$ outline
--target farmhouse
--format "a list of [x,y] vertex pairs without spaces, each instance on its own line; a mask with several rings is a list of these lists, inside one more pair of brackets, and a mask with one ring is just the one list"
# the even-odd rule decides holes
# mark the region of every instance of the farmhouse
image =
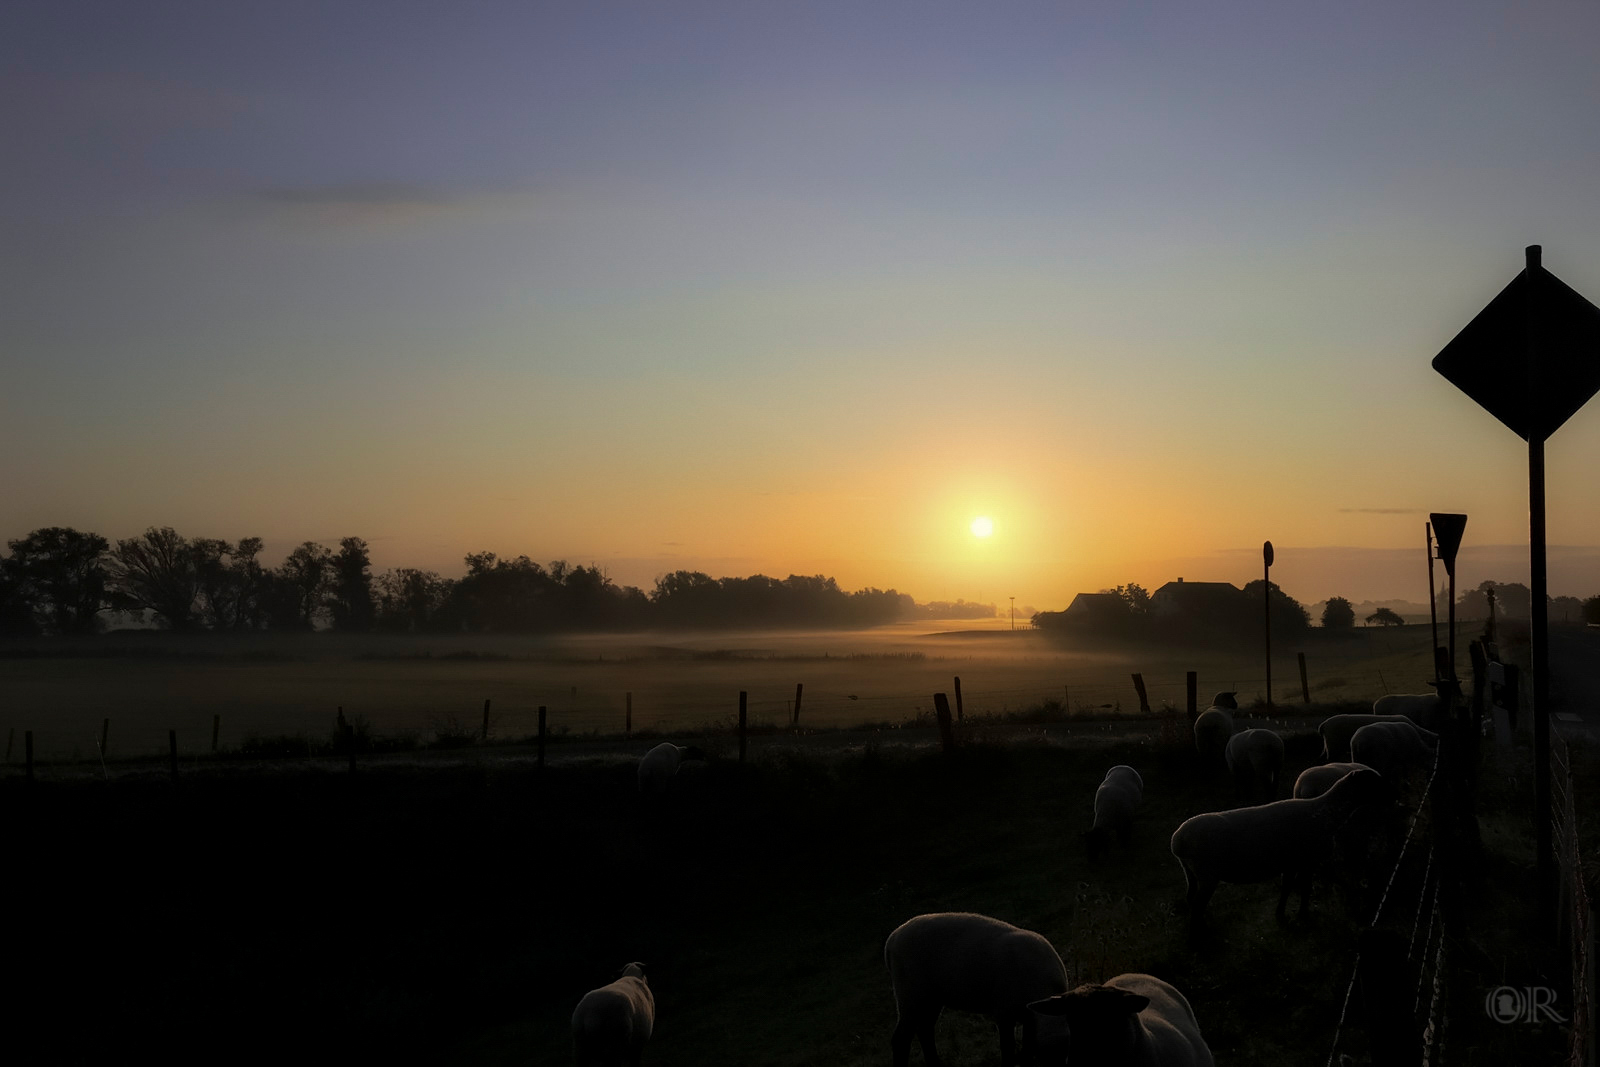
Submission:
[[1119,618],[1127,615],[1127,606],[1123,599],[1115,593],[1105,592],[1078,593],[1064,612],[1065,620],[1075,623],[1096,621]]
[[1181,576],[1176,581],[1166,583],[1151,595],[1151,613],[1157,616],[1209,616],[1226,610],[1237,603],[1243,595],[1243,591],[1228,582],[1187,582]]

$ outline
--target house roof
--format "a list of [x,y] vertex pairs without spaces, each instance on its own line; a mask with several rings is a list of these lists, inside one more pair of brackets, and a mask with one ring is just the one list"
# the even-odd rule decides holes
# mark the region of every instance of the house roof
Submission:
[[1155,591],[1151,596],[1214,595],[1220,594],[1225,591],[1229,593],[1239,593],[1243,591],[1229,582],[1203,582],[1175,581],[1166,583]]
[[1125,605],[1119,594],[1103,592],[1094,593],[1077,593],[1067,609],[1066,613],[1077,614],[1096,613],[1108,611],[1125,611]]

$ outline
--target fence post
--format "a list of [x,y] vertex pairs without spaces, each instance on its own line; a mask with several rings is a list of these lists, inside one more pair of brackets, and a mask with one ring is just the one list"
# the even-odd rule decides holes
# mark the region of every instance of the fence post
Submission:
[[482,734],[482,741],[487,743],[489,728],[491,703],[491,699],[485,698],[483,705]]
[[175,784],[179,779],[178,753],[175,729],[169,729],[169,751],[170,771],[172,779]]
[[545,765],[546,725],[547,712],[545,706],[539,706],[538,712],[537,767],[542,771]]
[[739,763],[745,762],[746,756],[747,701],[747,691],[739,691],[738,729]]
[[798,726],[800,715],[803,690],[803,683],[797,683],[794,701],[793,711],[792,726]]
[[625,737],[631,737],[633,706],[633,695],[631,691],[626,693],[625,698]]
[[26,777],[29,782],[34,781],[33,748],[33,732],[30,730],[25,732],[25,745]]
[[[218,749],[218,745],[220,729],[220,713],[216,713],[213,718],[213,733],[211,745],[211,750],[214,754]],[[104,747],[102,744],[102,752]]]
[[1198,672],[1189,670],[1186,674],[1186,712],[1188,720],[1193,723],[1198,715]]
[[1064,684],[1063,689],[1063,717],[1069,720],[1071,716],[1070,687]]
[[[103,719],[100,749],[102,759],[106,757],[108,743],[109,717]],[[7,758],[9,761],[9,741],[8,748]]]
[[1308,681],[1307,667],[1305,653],[1302,651],[1297,653],[1300,678],[1304,703],[1309,705],[1311,702]]
[[954,676],[954,686],[956,719],[958,722],[963,720],[964,716],[964,708],[961,683],[959,676]]
[[1149,704],[1145,684],[1141,673],[1132,673],[1133,684],[1138,698],[1141,714],[1149,714],[1151,710]]
[[943,750],[947,753],[952,752],[955,747],[955,740],[952,727],[951,713],[947,696],[941,692],[933,695],[937,720],[941,736]]

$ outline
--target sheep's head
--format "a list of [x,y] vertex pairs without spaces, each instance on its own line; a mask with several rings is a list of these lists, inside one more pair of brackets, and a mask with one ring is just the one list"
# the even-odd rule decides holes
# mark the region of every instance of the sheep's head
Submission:
[[1149,1003],[1148,998],[1126,990],[1098,984],[1085,984],[1068,992],[1028,1004],[1035,1017],[1035,1063],[1043,1067],[1063,1067],[1070,1062],[1075,1065],[1111,1064],[1122,1063],[1133,1044],[1138,1023],[1137,1016]]
[[635,961],[625,965],[618,978],[630,977],[634,977],[642,979],[646,978],[644,963]]
[[689,760],[704,760],[707,758],[705,752],[701,749],[695,746],[680,746],[680,759]]
[[1223,691],[1216,694],[1213,698],[1211,706],[1236,710],[1239,708],[1236,699],[1237,691]]

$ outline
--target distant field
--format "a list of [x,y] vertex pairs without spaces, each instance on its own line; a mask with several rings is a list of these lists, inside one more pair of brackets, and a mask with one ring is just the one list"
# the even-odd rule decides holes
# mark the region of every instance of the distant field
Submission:
[[[1185,704],[1185,671],[1197,670],[1202,701],[1219,689],[1238,689],[1243,704],[1265,696],[1265,673],[1261,652],[1162,647],[1066,648],[1033,631],[937,632],[941,623],[925,623],[863,631],[530,636],[520,635],[387,636],[320,634],[175,636],[151,632],[106,635],[95,639],[0,646],[0,728],[15,732],[13,762],[20,757],[22,732],[32,729],[39,759],[94,759],[103,720],[111,719],[108,748],[113,759],[164,751],[169,729],[177,729],[185,753],[209,748],[213,715],[221,715],[221,746],[236,747],[248,738],[286,735],[327,736],[339,706],[381,733],[412,733],[426,744],[440,729],[479,729],[483,700],[492,699],[491,738],[510,739],[534,733],[538,706],[547,706],[551,731],[572,735],[621,733],[630,691],[635,730],[684,731],[733,722],[740,690],[748,692],[750,721],[755,726],[784,726],[790,719],[796,683],[804,683],[801,726],[811,728],[904,723],[929,714],[934,691],[953,693],[953,678],[960,675],[967,714],[999,714],[1066,700],[1072,713],[1139,710],[1129,674],[1142,672],[1153,707]],[[1385,692],[1416,692],[1430,675],[1426,626],[1308,635],[1274,646],[1273,689],[1279,704],[1301,701],[1296,652],[1305,651],[1313,698],[1319,703],[1370,699]]]

